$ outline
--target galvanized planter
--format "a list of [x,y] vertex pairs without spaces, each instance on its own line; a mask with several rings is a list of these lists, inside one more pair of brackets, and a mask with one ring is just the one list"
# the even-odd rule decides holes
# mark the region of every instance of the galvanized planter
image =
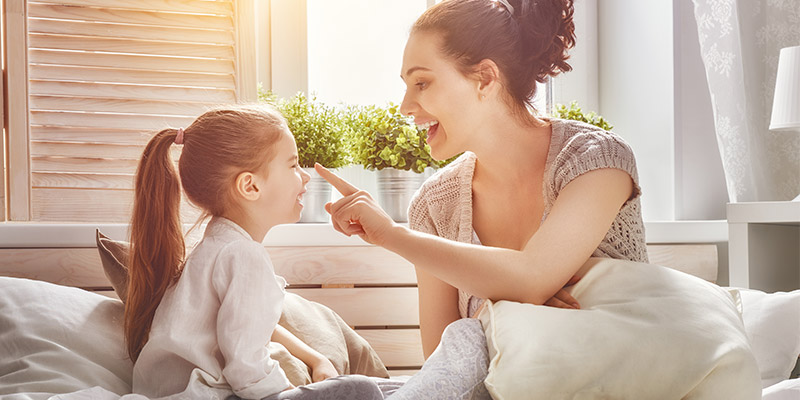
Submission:
[[391,168],[388,168],[377,171],[377,183],[378,201],[380,205],[389,215],[395,222],[408,222],[407,211],[412,196],[425,180],[426,175],[417,173],[410,171]]
[[303,197],[303,203],[304,207],[299,222],[304,223],[323,223],[328,222],[330,218],[329,214],[325,210],[325,204],[331,200],[331,186],[318,174],[314,168],[302,168],[312,177],[306,186],[307,191]]

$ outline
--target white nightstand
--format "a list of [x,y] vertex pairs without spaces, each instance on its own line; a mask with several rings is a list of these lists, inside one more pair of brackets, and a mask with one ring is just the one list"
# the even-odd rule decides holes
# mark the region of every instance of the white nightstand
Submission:
[[800,201],[781,201],[777,202],[759,202],[729,203],[726,208],[729,227],[729,270],[730,286],[757,289],[769,292],[794,290],[800,288]]

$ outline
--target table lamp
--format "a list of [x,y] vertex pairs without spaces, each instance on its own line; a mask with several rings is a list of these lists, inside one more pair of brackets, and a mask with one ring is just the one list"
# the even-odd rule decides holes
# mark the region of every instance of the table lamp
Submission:
[[[769,129],[775,131],[798,131],[800,134],[800,46],[784,47],[780,51],[771,119]],[[800,201],[800,195],[799,195],[792,201]]]

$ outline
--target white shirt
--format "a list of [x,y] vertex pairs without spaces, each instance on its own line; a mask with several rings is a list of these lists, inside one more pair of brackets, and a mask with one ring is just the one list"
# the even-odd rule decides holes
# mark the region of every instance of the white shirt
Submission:
[[179,393],[193,393],[192,385],[202,385],[218,388],[230,388],[237,396],[247,399],[262,398],[286,389],[290,383],[276,361],[270,358],[267,346],[281,314],[286,282],[282,277],[276,276],[267,251],[261,244],[253,240],[245,230],[231,221],[220,217],[213,217],[207,227],[203,239],[192,252],[177,283],[168,289],[156,311],[147,342],[134,366],[133,391],[150,397],[161,397]]

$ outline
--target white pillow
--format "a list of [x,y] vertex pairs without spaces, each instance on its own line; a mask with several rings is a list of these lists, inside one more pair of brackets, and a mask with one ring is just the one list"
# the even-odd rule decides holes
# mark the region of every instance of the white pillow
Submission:
[[757,366],[749,345],[739,313],[730,294],[722,288],[687,274],[664,267],[627,261],[592,258],[581,270],[589,272],[573,287],[572,294],[581,304],[582,310],[569,310],[505,301],[487,304],[478,316],[484,327],[489,348],[490,365],[485,384],[494,399],[628,398],[633,399],[754,399],[760,397],[761,388]]
[[732,294],[740,296],[741,300],[741,306],[745,329],[759,367],[763,389],[786,379],[788,379],[800,356],[800,289],[789,292],[766,293],[758,290],[749,289],[729,288]]
[[122,327],[123,307],[122,302],[79,289],[26,279],[0,277],[0,375],[0,395],[17,394],[22,398],[47,398],[53,394],[68,393],[96,386],[100,386],[120,395],[131,392],[132,365],[124,348]]

